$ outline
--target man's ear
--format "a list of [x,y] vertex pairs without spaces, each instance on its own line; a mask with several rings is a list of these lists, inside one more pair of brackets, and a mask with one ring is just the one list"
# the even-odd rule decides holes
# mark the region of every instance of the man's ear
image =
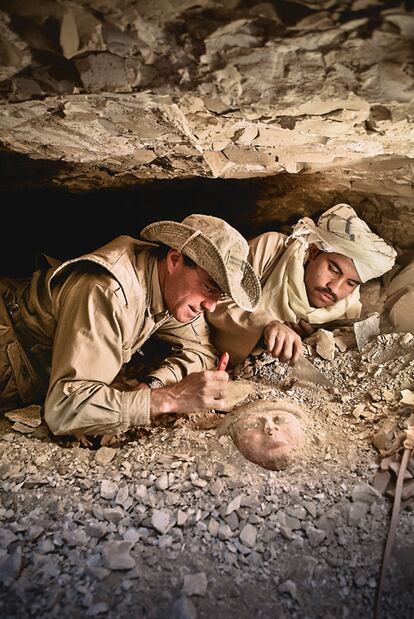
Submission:
[[309,245],[308,252],[308,260],[311,260],[321,253],[321,251],[317,246],[316,244],[312,243]]
[[167,254],[166,257],[166,263],[168,272],[170,272],[174,271],[177,266],[182,262],[182,254],[176,250],[174,249],[170,249]]

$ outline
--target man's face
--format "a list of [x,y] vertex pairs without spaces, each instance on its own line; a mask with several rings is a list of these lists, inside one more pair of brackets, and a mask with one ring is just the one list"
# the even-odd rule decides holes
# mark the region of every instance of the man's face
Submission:
[[202,312],[207,311],[211,312],[215,309],[217,302],[222,295],[222,291],[206,271],[198,266],[194,267],[186,265],[182,254],[171,249],[166,256],[166,274],[163,287],[163,295],[165,304],[172,315],[180,322],[185,323],[193,319]]
[[310,305],[317,308],[330,306],[350,295],[361,282],[352,260],[342,254],[319,251],[315,245],[311,245],[309,249],[309,254],[308,261],[305,266],[305,283],[308,300]]
[[235,422],[232,428],[232,437],[235,444],[244,456],[249,460],[267,469],[276,470],[283,468],[291,461],[293,450],[301,444],[303,438],[303,434],[299,420],[294,414],[280,410],[274,409],[273,411],[252,413],[247,416],[243,416]]

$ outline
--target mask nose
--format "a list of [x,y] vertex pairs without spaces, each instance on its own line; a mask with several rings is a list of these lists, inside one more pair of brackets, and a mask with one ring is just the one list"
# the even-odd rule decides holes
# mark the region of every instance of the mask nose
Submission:
[[272,419],[266,418],[264,426],[264,430],[269,434],[270,434],[274,433],[277,429],[278,427],[277,425]]

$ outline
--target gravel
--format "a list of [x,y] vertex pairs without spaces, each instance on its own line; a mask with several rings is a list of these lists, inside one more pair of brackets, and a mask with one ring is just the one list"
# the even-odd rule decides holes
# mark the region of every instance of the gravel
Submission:
[[[34,617],[81,617],[179,619],[216,618],[365,619],[372,616],[400,457],[398,441],[414,406],[402,402],[401,391],[414,389],[414,338],[408,334],[387,333],[372,337],[360,351],[345,328],[339,341],[350,344],[346,350],[335,349],[333,361],[317,356],[315,341],[307,340],[307,356],[334,384],[333,389],[302,382],[292,377],[288,367],[262,353],[251,356],[232,376],[248,378],[256,385],[251,399],[289,398],[306,409],[305,445],[296,461],[282,472],[267,471],[245,460],[228,437],[219,435],[214,427],[225,415],[212,413],[208,424],[204,415],[168,417],[152,426],[101,446],[50,437],[45,426],[32,423],[19,432],[22,422],[0,419],[0,613],[3,619]],[[411,457],[404,485],[405,490],[393,552],[381,601],[382,619],[412,619],[414,615],[414,487],[414,461]]]

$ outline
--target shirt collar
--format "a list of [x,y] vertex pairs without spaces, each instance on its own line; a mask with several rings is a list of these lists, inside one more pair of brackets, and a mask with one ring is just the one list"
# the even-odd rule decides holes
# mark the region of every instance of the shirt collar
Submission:
[[156,322],[170,316],[169,312],[165,306],[163,299],[159,281],[158,262],[157,258],[150,254],[147,265],[147,279],[148,283],[147,294],[147,306],[146,311]]

